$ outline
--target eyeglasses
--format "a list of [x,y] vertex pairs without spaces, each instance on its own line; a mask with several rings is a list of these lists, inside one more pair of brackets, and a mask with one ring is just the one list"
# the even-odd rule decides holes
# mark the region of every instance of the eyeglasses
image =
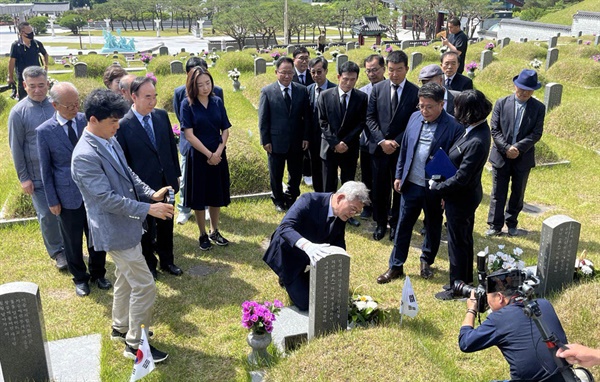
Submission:
[[417,109],[422,110],[430,111],[439,106],[441,105],[439,104],[426,104],[428,105],[422,104],[418,104],[417,107]]
[[294,58],[297,59],[301,61],[307,61],[311,58],[308,56],[298,56]]
[[278,71],[279,74],[285,76],[293,76],[294,74],[294,72],[286,72]]
[[74,110],[79,108],[79,103],[65,104],[60,104],[59,102],[59,105],[63,106],[65,108],[70,110]]
[[371,73],[375,73],[379,71],[382,67],[376,67],[378,68],[365,69],[365,73],[369,74]]

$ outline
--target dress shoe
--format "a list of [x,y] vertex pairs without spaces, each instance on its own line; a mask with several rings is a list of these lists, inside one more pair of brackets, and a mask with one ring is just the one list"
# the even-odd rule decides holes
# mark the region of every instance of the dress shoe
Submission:
[[171,264],[165,267],[161,267],[161,269],[165,272],[169,273],[175,276],[180,276],[184,273],[183,272],[179,267],[174,264]]
[[485,236],[489,237],[494,236],[498,236],[502,234],[502,231],[499,229],[494,228],[490,228],[485,232]]
[[154,280],[156,281],[158,279],[158,275],[156,269],[152,270],[150,270],[150,271],[152,275]]
[[395,269],[389,268],[384,274],[380,275],[377,279],[377,283],[382,284],[388,283],[395,279],[399,278],[404,275],[403,274],[403,267],[402,267]]
[[512,228],[508,228],[508,235],[511,236],[518,236],[519,234],[519,230],[515,227],[510,227]]
[[61,252],[57,254],[55,258],[56,263],[56,267],[60,270],[63,271],[63,270],[67,270],[68,266],[66,255],[65,256],[64,252]]
[[347,223],[355,227],[359,227],[361,223],[356,219],[352,217],[347,220]]
[[84,282],[80,283],[76,283],[76,295],[80,297],[82,297],[86,296],[90,294],[90,290],[89,286],[87,282]]
[[422,278],[427,279],[433,277],[433,272],[429,264],[425,261],[421,260],[420,263],[420,274]]
[[378,241],[382,239],[385,235],[387,228],[386,226],[381,225],[377,225],[377,226],[373,234],[373,239]]
[[389,240],[393,242],[395,238],[396,230],[396,228],[390,228],[390,233]]
[[112,283],[107,279],[103,277],[93,280],[91,280],[99,289],[106,290],[110,289],[112,287]]
[[436,299],[444,301],[457,300],[462,298],[461,296],[455,295],[453,291],[451,290],[443,290],[443,291],[436,293],[435,296]]

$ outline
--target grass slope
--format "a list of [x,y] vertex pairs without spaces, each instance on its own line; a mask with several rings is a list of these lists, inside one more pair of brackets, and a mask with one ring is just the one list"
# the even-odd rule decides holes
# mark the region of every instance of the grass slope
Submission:
[[536,20],[538,22],[565,25],[572,26],[573,16],[578,11],[583,11],[600,12],[600,0],[584,0],[561,10],[544,15],[540,19]]

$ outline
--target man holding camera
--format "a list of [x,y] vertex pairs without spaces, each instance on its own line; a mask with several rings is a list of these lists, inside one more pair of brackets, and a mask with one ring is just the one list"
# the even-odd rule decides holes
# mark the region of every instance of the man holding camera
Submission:
[[[169,118],[166,111],[155,108],[157,101],[154,80],[148,77],[137,77],[130,86],[131,95],[134,102],[132,107],[119,123],[120,128],[116,138],[123,149],[128,164],[144,183],[156,190],[166,186],[172,187],[175,193],[179,190],[179,176],[181,176],[177,147]],[[142,238],[142,251],[149,268],[155,279],[157,278],[157,260],[154,254],[156,249],[160,260],[160,266],[163,271],[176,276],[182,275],[183,271],[174,264],[173,243],[173,219],[162,220],[149,216],[146,219],[147,229]],[[174,205],[174,200],[164,200],[170,203]]]
[[[521,272],[516,270],[511,271],[501,270],[493,273],[486,278],[487,302],[492,311],[478,328],[473,328],[478,309],[474,288],[467,302],[467,312],[459,332],[459,346],[462,352],[474,352],[494,346],[498,347],[510,366],[510,375],[512,380],[539,381],[564,381],[560,375],[553,375],[558,371],[555,359],[542,339],[541,334],[532,319],[525,315],[523,297],[519,290],[521,279]],[[544,299],[537,299],[537,304],[541,311],[544,325],[548,333],[553,333],[561,344],[567,344],[566,335],[558,318],[550,302]]]

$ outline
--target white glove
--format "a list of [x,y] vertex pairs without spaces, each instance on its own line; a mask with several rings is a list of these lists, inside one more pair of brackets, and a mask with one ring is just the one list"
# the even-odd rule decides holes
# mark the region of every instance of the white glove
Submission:
[[323,249],[330,246],[330,244],[318,244],[309,242],[304,245],[303,249],[308,256],[311,262],[311,266],[315,266],[317,261],[322,258],[326,257],[330,253]]
[[432,179],[431,178],[428,182],[429,186],[429,189],[431,190],[435,189],[433,187],[435,183],[438,183]]

